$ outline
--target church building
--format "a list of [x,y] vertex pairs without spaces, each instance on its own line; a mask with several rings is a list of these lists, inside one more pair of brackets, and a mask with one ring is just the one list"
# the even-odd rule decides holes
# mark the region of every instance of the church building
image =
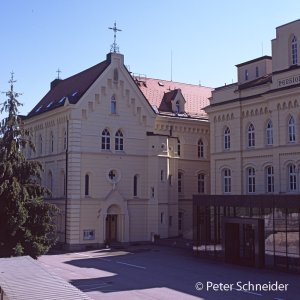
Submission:
[[48,200],[60,207],[60,213],[57,219],[59,242],[66,244],[69,249],[83,249],[87,246],[98,246],[114,243],[127,243],[143,241],[151,241],[156,237],[163,238],[181,236],[192,239],[192,194],[210,194],[209,135],[209,125],[207,116],[203,109],[208,103],[212,88],[138,76],[129,72],[124,64],[124,56],[114,47],[104,61],[66,79],[58,78],[51,82],[51,89],[37,104],[24,119],[25,127],[30,130],[32,140],[36,146],[36,153],[26,150],[27,158],[41,161],[44,170],[41,182],[53,192]]

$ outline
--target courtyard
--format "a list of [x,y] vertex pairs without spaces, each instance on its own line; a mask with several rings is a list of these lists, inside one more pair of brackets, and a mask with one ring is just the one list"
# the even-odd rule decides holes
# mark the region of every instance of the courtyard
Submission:
[[100,249],[81,252],[63,253],[56,253],[42,256],[38,259],[41,264],[51,272],[65,279],[94,299],[137,299],[141,300],[160,299],[164,300],[171,299],[269,299],[280,300],[297,299],[300,292],[299,275],[264,269],[258,269],[227,264],[195,257],[189,249],[183,249],[153,245],[132,246],[122,249]]

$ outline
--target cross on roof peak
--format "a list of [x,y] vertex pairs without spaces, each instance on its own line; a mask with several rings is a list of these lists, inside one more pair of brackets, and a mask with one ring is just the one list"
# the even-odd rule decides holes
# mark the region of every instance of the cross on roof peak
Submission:
[[116,20],[114,23],[114,27],[109,27],[107,28],[114,31],[114,42],[111,46],[111,50],[109,51],[116,53],[120,52],[119,51],[119,48],[116,42],[116,35],[117,31],[122,31],[121,29],[117,28],[116,24]]

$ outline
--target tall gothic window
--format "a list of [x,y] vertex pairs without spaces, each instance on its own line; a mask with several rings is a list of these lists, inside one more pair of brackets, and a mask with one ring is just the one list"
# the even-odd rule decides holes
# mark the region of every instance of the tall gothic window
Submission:
[[224,193],[231,193],[231,170],[227,168],[223,170],[223,189]]
[[247,189],[248,193],[255,193],[255,169],[253,168],[248,168],[247,171]]
[[274,191],[274,171],[273,166],[267,166],[266,169],[266,189],[267,193],[273,193]]
[[291,116],[288,121],[288,142],[295,142],[296,138],[295,127],[295,121],[293,117],[294,116]]
[[133,182],[133,196],[136,197],[138,196],[138,175],[136,175],[138,174],[134,175]]
[[273,145],[273,127],[272,122],[273,121],[269,120],[266,127],[266,144],[269,145]]
[[298,61],[297,48],[297,40],[296,36],[294,36],[291,42],[291,59],[292,65],[297,65]]
[[90,192],[90,178],[89,174],[86,174],[85,177],[85,196],[89,196]]
[[115,96],[113,95],[111,99],[111,114],[116,114],[117,112],[117,104]]
[[204,158],[204,144],[201,138],[198,142],[198,158]]
[[297,189],[297,179],[296,166],[294,164],[290,164],[288,167],[288,179],[289,191],[291,192],[295,192]]
[[229,150],[231,145],[230,144],[230,131],[229,127],[226,127],[224,131],[224,148],[225,150]]
[[199,173],[198,176],[198,183],[197,181],[198,185],[198,193],[203,194],[205,193],[205,175],[203,173]]
[[115,139],[115,150],[119,151],[123,151],[124,150],[123,135],[122,131],[120,129],[116,132]]
[[247,143],[248,147],[254,147],[255,145],[255,129],[253,124],[251,123],[248,128],[247,133]]
[[110,150],[110,134],[108,130],[109,129],[105,129],[105,131],[104,129],[102,133],[101,148],[103,150]]

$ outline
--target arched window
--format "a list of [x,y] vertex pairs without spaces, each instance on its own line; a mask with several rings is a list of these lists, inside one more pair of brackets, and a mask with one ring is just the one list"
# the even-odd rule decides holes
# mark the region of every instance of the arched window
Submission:
[[176,111],[175,111],[177,114],[180,113],[180,102],[178,101],[176,101]]
[[294,192],[297,191],[297,179],[296,166],[294,164],[290,164],[288,167],[288,182],[289,190],[290,192]]
[[90,192],[90,178],[89,174],[86,174],[85,177],[85,196],[89,196]]
[[295,127],[295,121],[293,117],[294,116],[290,116],[289,120],[288,121],[288,142],[295,142],[296,138]]
[[182,193],[183,191],[183,174],[180,170],[178,173],[178,193]]
[[113,95],[111,98],[111,114],[116,114],[117,112],[117,104],[115,96]]
[[248,128],[247,133],[247,143],[248,147],[254,147],[255,145],[255,129],[253,124],[251,123]]
[[198,193],[203,194],[205,193],[205,175],[203,173],[199,173],[198,176],[198,183],[197,181],[198,185]]
[[138,174],[134,175],[133,182],[133,196],[136,197],[138,196],[138,175],[136,175]]
[[293,36],[292,40],[291,41],[291,61],[292,65],[297,65],[298,61],[297,48],[297,40],[296,36]]
[[273,145],[273,127],[272,122],[270,119],[267,123],[266,130],[266,144],[269,145]]
[[180,156],[181,154],[181,146],[179,138],[177,140],[177,155]]
[[253,168],[248,168],[247,171],[247,189],[248,193],[255,193],[255,169]]
[[225,150],[229,150],[231,145],[230,144],[230,131],[229,127],[226,127],[224,131],[224,148]]
[[50,134],[50,153],[53,153],[54,151],[54,136],[52,131]]
[[204,158],[204,144],[201,138],[199,141],[198,139],[198,158]]
[[121,130],[120,129],[116,132],[115,139],[115,150],[118,151],[123,151],[124,149],[123,138],[123,134]]
[[274,171],[273,166],[267,166],[265,170],[266,176],[266,189],[267,193],[273,193],[274,191]]
[[110,150],[110,134],[108,130],[109,129],[104,129],[102,133],[102,137],[101,148],[103,150]]
[[223,189],[224,193],[231,193],[231,170],[227,168],[226,167],[223,171]]

